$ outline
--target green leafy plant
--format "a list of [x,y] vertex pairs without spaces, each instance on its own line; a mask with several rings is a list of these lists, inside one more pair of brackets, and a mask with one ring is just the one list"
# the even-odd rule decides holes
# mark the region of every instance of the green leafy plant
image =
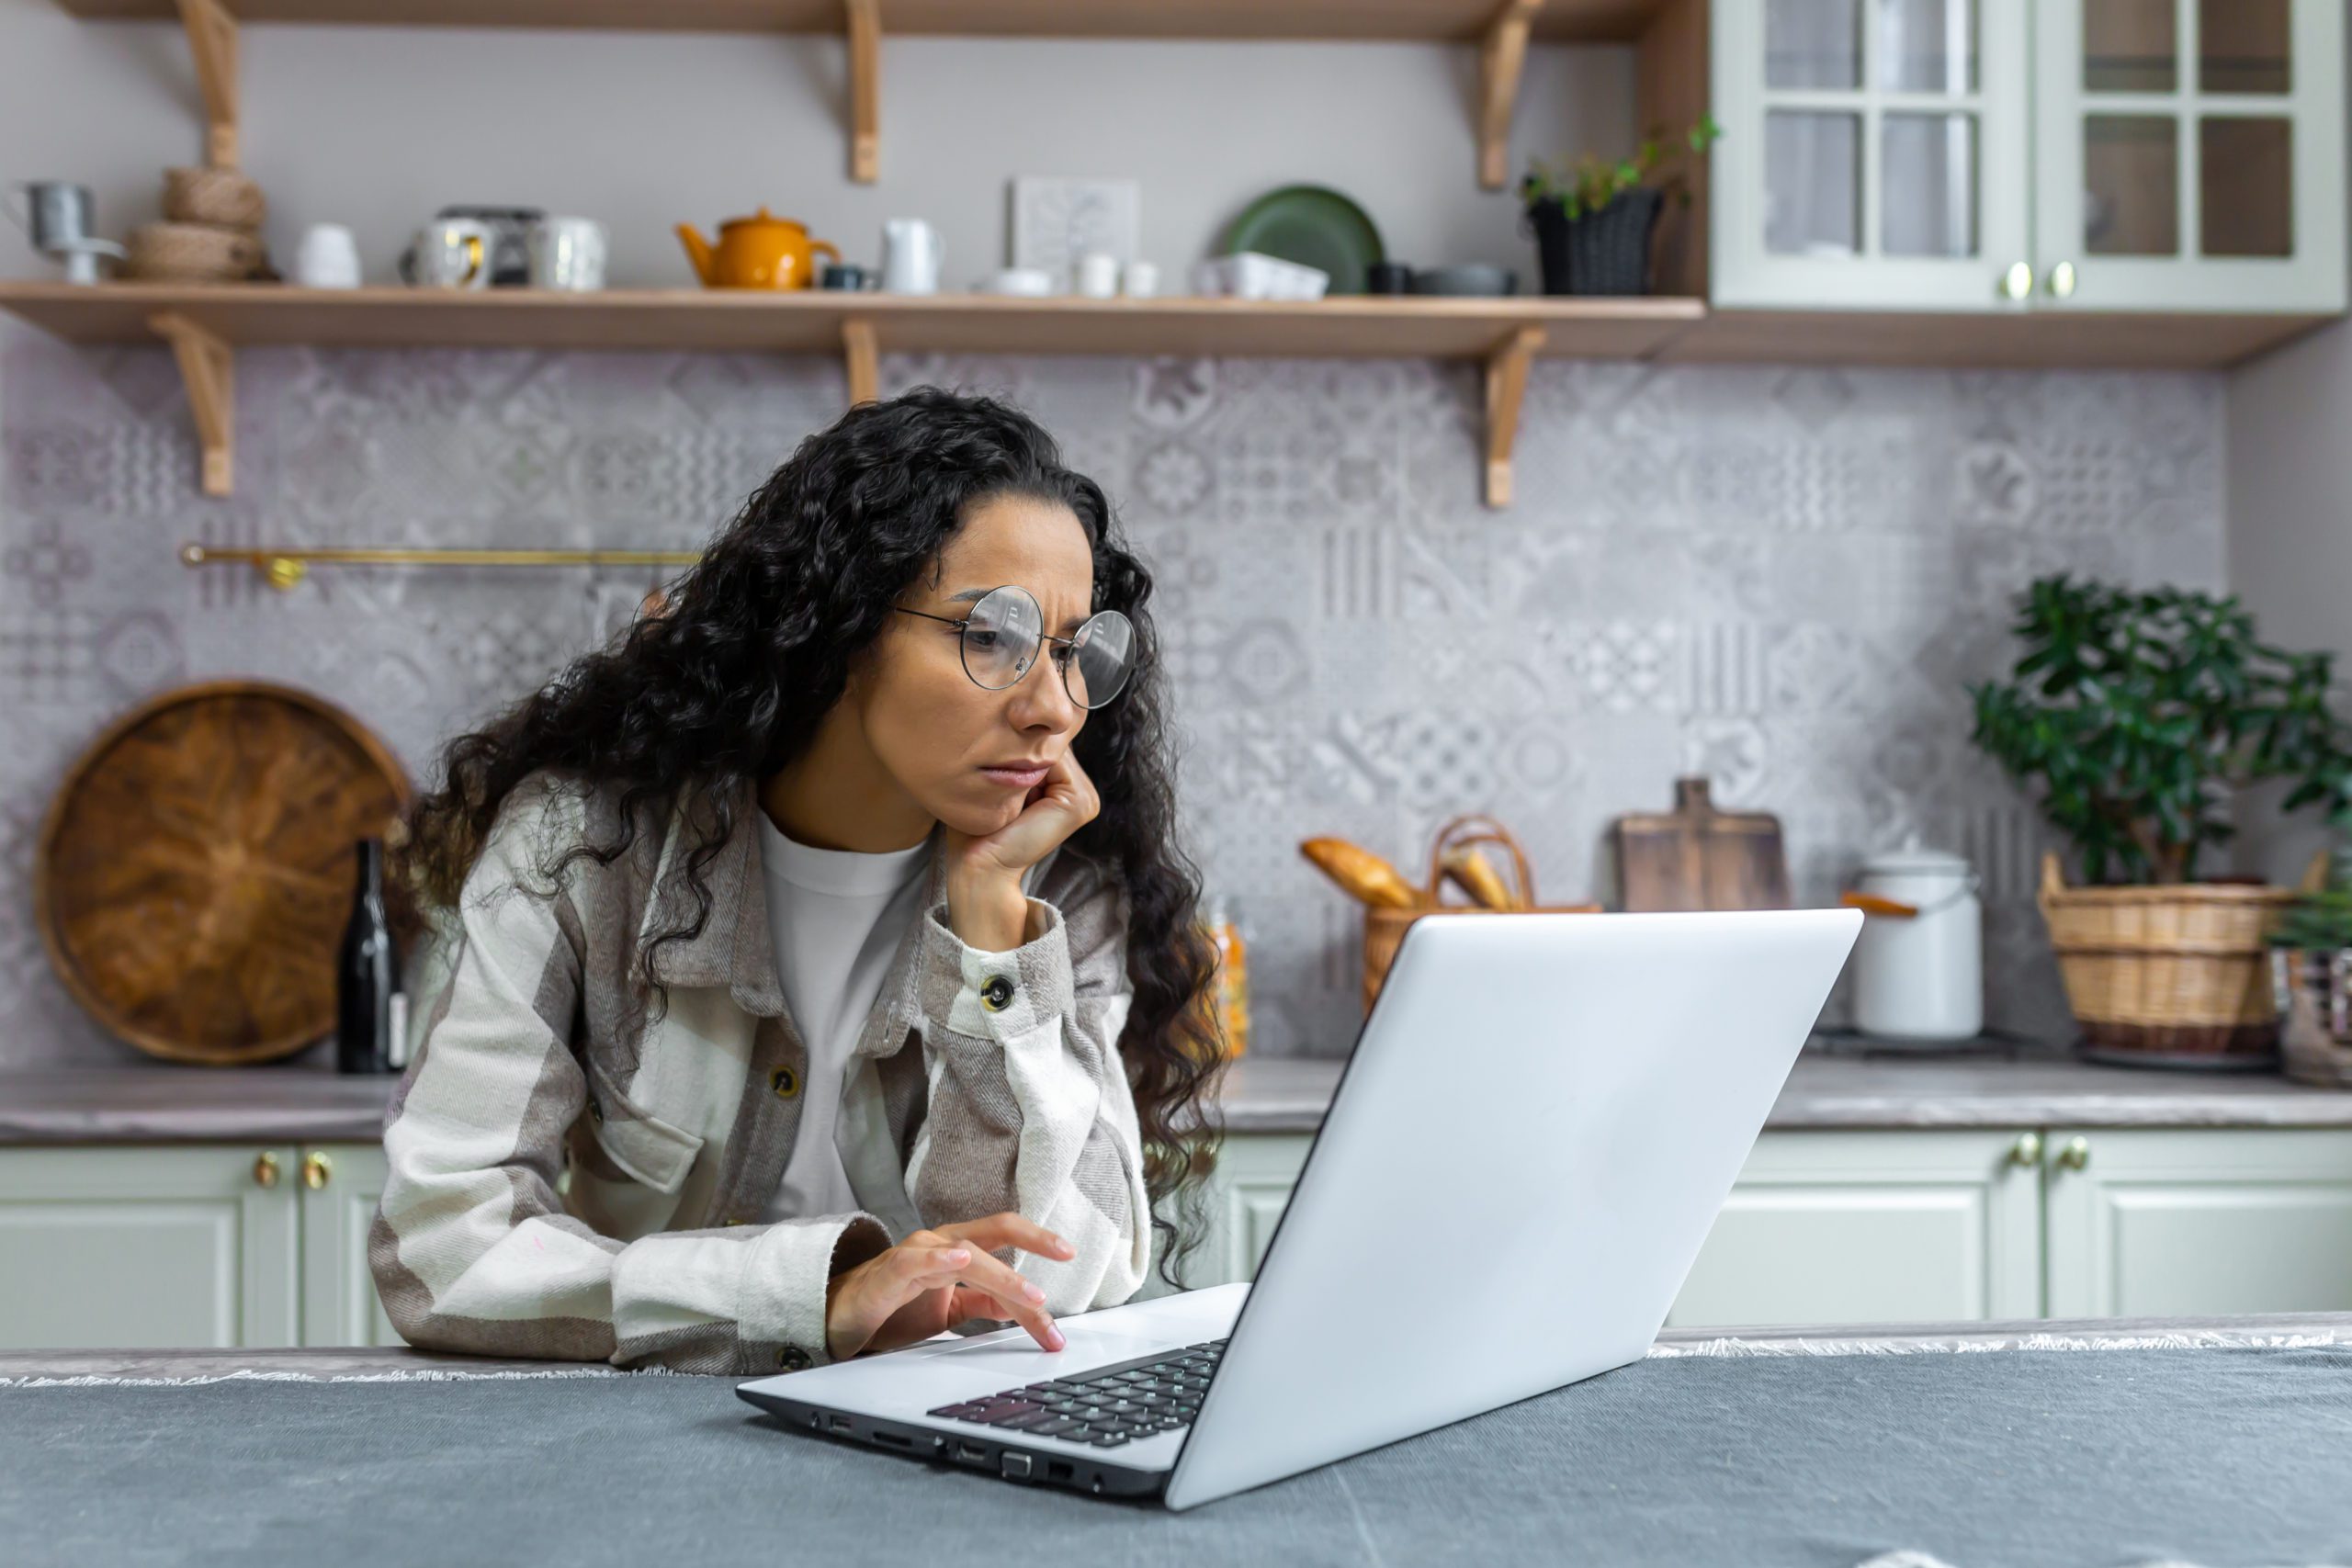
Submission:
[[2047,788],[2041,808],[2075,843],[2089,882],[2177,884],[2194,880],[2199,851],[2234,836],[2226,814],[2232,789],[2266,778],[2294,778],[2283,809],[2318,805],[2339,832],[2352,829],[2352,729],[2330,706],[2333,654],[2290,652],[2257,640],[2252,617],[2234,598],[2168,588],[2136,592],[2061,574],[2037,580],[2018,596],[2014,630],[2027,644],[2009,682],[1971,684],[1976,725],[1970,738],[2022,784],[2039,776]]
[[[1612,160],[1588,153],[1558,164],[1534,158],[1518,187],[1524,205],[1532,207],[1547,201],[1559,201],[1569,221],[1602,209],[1621,193],[1642,185],[1670,158],[1704,152],[1723,133],[1712,116],[1703,114],[1683,137],[1669,141],[1664,127],[1653,127],[1631,156]],[[1681,206],[1690,201],[1686,173],[1678,169],[1657,186]]]
[[2302,893],[2284,909],[2267,935],[2271,946],[2324,951],[2352,948],[2352,848],[2340,839],[2331,849],[2328,873],[2321,889]]

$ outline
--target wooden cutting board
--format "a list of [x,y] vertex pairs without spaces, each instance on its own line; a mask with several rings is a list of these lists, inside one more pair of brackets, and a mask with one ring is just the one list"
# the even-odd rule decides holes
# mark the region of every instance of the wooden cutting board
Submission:
[[1721,812],[1711,804],[1709,780],[1700,775],[1675,780],[1676,808],[1662,814],[1624,814],[1615,819],[1613,830],[1622,889],[1621,908],[1627,912],[1790,908],[1792,897],[1779,818],[1766,812]]
[[200,684],[164,694],[121,716],[69,769],[42,825],[35,863],[35,914],[52,964],[75,999],[124,1041],[164,1059],[210,1064],[258,1063],[290,1055],[333,1032],[335,1021],[335,957],[356,889],[356,841],[385,833],[408,803],[408,783],[397,760],[366,727],[328,702],[291,687],[240,681]]

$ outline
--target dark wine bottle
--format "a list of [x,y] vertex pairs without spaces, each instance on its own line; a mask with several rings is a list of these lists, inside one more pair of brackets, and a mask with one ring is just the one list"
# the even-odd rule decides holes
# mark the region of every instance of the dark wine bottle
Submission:
[[383,886],[383,847],[380,839],[367,838],[357,843],[358,878],[352,911],[342,939],[337,964],[338,1028],[336,1052],[337,1070],[346,1074],[384,1074],[394,1070],[401,1065],[400,1013],[401,981],[399,957],[386,913]]

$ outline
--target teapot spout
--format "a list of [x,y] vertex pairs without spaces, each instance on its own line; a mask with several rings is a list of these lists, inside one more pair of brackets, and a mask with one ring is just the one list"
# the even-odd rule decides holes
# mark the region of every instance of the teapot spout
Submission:
[[676,226],[676,231],[687,252],[700,281],[707,287],[711,286],[713,255],[709,244],[693,225],[682,223]]

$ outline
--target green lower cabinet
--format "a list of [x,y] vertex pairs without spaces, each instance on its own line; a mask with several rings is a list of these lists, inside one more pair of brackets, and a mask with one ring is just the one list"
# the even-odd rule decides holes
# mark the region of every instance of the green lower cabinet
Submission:
[[[301,1196],[302,1281],[304,1343],[311,1347],[400,1346],[405,1343],[390,1323],[379,1302],[368,1259],[368,1238],[387,1175],[386,1156],[379,1145],[324,1145],[306,1151]],[[313,1177],[312,1160],[328,1162]]]
[[0,1348],[286,1348],[300,1343],[300,1312],[298,1263],[297,1150],[290,1145],[144,1145],[0,1148]]
[[[2352,1310],[2352,1131],[2275,1128],[1771,1130],[1761,1135],[1691,1268],[1667,1322],[1687,1327]],[[1306,1154],[1306,1134],[1232,1134],[1208,1195],[1211,1229],[1185,1278],[1193,1286],[1253,1277]]]
[[327,1347],[402,1343],[381,1314],[367,1264],[366,1241],[386,1168],[379,1145],[142,1145],[0,1148],[0,1349]]
[[1671,1326],[1761,1325],[1806,1323],[1972,1321],[2035,1316],[2041,1313],[2040,1173],[2037,1145],[2022,1130],[1890,1131],[1769,1131],[1758,1141],[1697,1258],[1667,1319]]
[[2050,1133],[2046,1184],[2047,1314],[2057,1317],[2167,1315],[2331,1310],[2352,1308],[2352,1132],[2329,1129],[2205,1130],[2082,1129]]

